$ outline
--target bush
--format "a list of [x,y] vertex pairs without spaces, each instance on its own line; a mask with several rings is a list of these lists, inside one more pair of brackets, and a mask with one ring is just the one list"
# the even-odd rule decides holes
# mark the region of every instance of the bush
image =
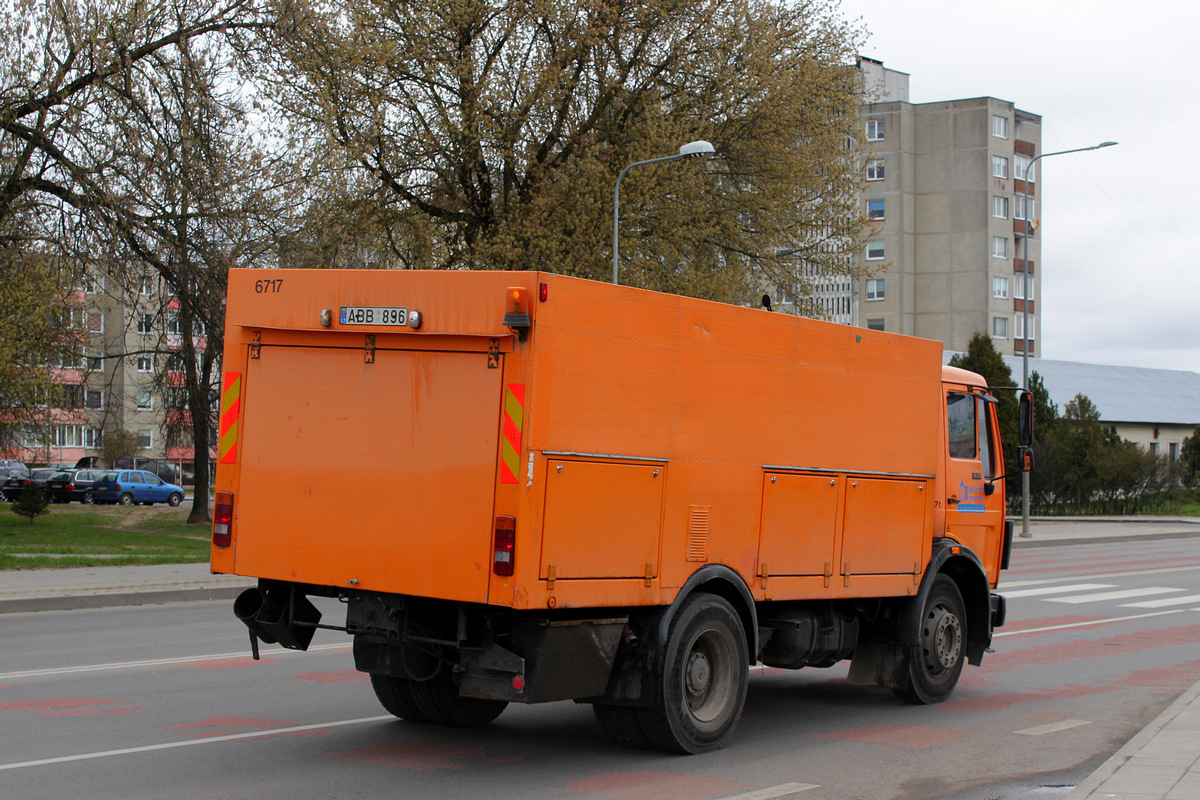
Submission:
[[21,492],[19,496],[11,505],[11,510],[18,515],[28,517],[31,524],[36,517],[49,512],[49,498],[41,488],[30,487]]

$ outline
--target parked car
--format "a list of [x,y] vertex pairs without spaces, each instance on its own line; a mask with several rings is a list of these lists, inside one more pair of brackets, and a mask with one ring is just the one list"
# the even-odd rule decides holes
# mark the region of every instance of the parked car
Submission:
[[0,462],[0,501],[8,501],[8,497],[3,491],[3,485],[11,478],[23,478],[29,476],[29,470],[22,465],[18,466],[3,466],[4,463],[18,465],[20,462],[7,461],[9,462]]
[[80,470],[70,469],[57,472],[46,482],[45,488],[47,493],[54,502],[67,502],[76,501],[86,504],[93,504],[93,485],[95,480],[102,475],[102,471],[94,470]]
[[171,506],[177,506],[183,501],[184,491],[179,485],[165,482],[152,472],[140,470],[105,471],[95,481],[92,489],[94,502],[125,505],[142,504],[151,505],[157,502],[165,502]]
[[14,502],[21,496],[23,492],[31,490],[44,491],[46,481],[54,475],[56,470],[45,468],[39,468],[23,474],[14,474],[5,480],[1,491],[7,501]]

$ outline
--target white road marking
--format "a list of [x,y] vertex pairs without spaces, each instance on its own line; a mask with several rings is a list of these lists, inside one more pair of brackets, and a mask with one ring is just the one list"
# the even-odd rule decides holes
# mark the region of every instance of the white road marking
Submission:
[[1181,592],[1185,590],[1175,588],[1157,587],[1146,587],[1144,588],[1123,590],[1065,597],[1046,598],[1047,602],[1078,604],[1122,599]]
[[821,787],[820,785],[795,783],[788,783],[727,797],[722,800],[768,800]]
[[[20,678],[75,674],[100,671],[118,670],[222,660],[234,658],[250,657],[249,649],[238,652],[192,656],[186,656],[92,665],[81,665],[72,667],[50,668],[0,673],[0,681]],[[298,651],[286,649],[269,650],[264,648],[261,652],[263,658],[270,659],[282,655],[296,655],[302,652],[324,651],[350,648],[351,644],[309,646],[308,651]]]
[[1065,593],[1076,591],[1089,591],[1097,589],[1114,588],[1114,584],[1085,583],[1080,584],[1049,586],[1011,591],[1000,590],[1006,598],[1029,597]]
[[996,591],[1005,592],[1008,588],[1041,585],[1059,584],[1082,580],[1099,580],[1135,576],[1182,572],[1200,571],[1200,566],[1182,566],[1140,570],[1135,570],[1079,575],[1067,577],[1030,580],[1022,581],[1007,581]]
[[1200,602],[1200,595],[1190,595],[1180,597],[1162,598],[1155,600],[1151,600],[1134,603],[1124,604],[1120,607],[1141,608],[1160,608],[1175,605],[1182,605],[1192,603]]
[[143,746],[57,757],[5,764],[0,764],[0,771],[73,762],[118,756],[135,754],[224,742],[236,741],[331,728],[396,719],[391,715],[379,716],[265,730],[156,744]]
[[1064,720],[1059,722],[1033,727],[1015,731],[1016,734],[1034,736],[1038,736],[1063,731],[1090,724],[1093,724],[1089,721],[1079,720]]
[[1101,619],[1014,631],[1002,631],[993,634],[993,638],[1012,636],[1061,630],[1141,619],[1184,612],[1184,609],[1174,609],[1172,610],[1155,612],[1116,618]]

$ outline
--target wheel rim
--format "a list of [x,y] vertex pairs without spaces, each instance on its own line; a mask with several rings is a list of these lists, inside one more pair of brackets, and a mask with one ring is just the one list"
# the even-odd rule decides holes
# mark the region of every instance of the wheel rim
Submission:
[[961,622],[953,611],[943,604],[939,604],[930,609],[922,633],[922,646],[926,670],[931,677],[939,677],[953,669],[960,659],[962,650],[962,629]]
[[684,693],[688,712],[699,722],[713,722],[728,708],[733,691],[733,680],[734,668],[732,644],[718,630],[708,630],[699,634],[689,650],[684,663]]

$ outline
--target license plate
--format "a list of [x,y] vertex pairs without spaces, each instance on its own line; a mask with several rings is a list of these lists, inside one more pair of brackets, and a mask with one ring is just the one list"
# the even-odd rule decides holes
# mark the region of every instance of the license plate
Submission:
[[345,325],[405,326],[408,324],[408,309],[404,307],[365,307],[354,306],[340,308],[340,324]]

